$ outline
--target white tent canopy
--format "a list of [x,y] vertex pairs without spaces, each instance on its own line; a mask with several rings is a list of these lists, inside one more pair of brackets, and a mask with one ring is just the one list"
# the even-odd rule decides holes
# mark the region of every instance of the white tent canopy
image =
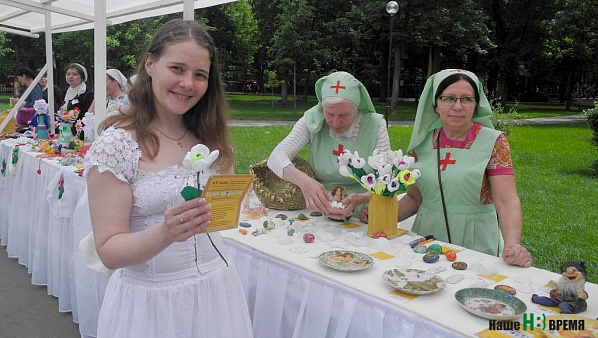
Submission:
[[[179,12],[183,12],[183,19],[193,20],[193,9],[202,8],[232,2],[237,0],[163,0],[159,1],[145,0],[0,0],[0,31],[37,38],[40,32],[45,32],[46,36],[56,33],[89,29],[94,29],[94,92],[96,105],[96,125],[104,119],[106,102],[105,84],[106,58],[106,26],[144,18]],[[53,72],[48,71],[48,91],[50,111],[53,105]],[[46,65],[52,65],[52,48],[51,39],[46,39]],[[16,112],[16,107],[0,126],[0,132]]]

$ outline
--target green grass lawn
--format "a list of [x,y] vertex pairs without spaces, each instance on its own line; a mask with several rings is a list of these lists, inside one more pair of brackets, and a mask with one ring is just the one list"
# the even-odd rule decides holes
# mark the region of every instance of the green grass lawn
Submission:
[[[598,177],[589,170],[592,161],[598,158],[596,148],[590,144],[591,130],[586,124],[577,125],[527,126],[517,126],[509,136],[515,169],[518,192],[521,199],[524,223],[522,243],[534,256],[534,266],[556,272],[564,262],[573,259],[583,259],[587,262],[588,280],[594,283],[598,282],[598,252],[594,250],[598,245],[598,238],[595,234],[598,223]],[[267,158],[275,145],[289,133],[291,127],[233,127],[231,131],[235,146],[235,173],[248,173],[249,165]],[[392,149],[406,149],[412,131],[412,127],[390,126],[389,131]],[[307,158],[307,148],[299,154]]]

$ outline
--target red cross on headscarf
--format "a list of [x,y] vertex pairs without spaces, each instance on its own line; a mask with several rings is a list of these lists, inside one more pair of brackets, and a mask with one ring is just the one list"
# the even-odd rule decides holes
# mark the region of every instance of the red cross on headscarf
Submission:
[[335,89],[335,93],[337,94],[339,93],[339,89],[346,89],[346,87],[345,86],[341,86],[340,84],[340,80],[337,80],[337,82],[335,86],[330,86],[330,88],[334,88]]
[[[334,150],[333,149],[332,154],[338,157],[339,156],[343,153],[344,149],[344,148],[343,144],[339,144],[338,149],[339,150]],[[337,161],[338,163],[338,158]]]
[[455,70],[451,70],[450,72],[454,72],[461,73],[461,72],[465,73],[467,71],[459,69],[453,69]]
[[452,160],[450,159],[451,153],[449,152],[447,152],[445,157],[444,159],[439,161],[439,165],[443,165],[442,169],[440,170],[445,171],[447,166],[447,165],[456,163],[456,160]]

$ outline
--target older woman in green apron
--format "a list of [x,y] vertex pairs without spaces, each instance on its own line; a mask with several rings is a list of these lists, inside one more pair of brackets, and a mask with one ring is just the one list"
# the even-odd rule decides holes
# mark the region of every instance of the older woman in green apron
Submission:
[[[346,149],[367,157],[376,149],[385,151],[391,149],[385,121],[381,115],[376,113],[370,97],[364,85],[347,72],[335,72],[327,76],[321,78],[316,82],[315,89],[319,103],[305,112],[303,117],[299,119],[288,136],[274,149],[268,160],[268,167],[281,178],[295,184],[301,188],[308,209],[320,211],[326,215],[335,218],[350,216],[355,208],[368,201],[370,195],[354,180],[339,174],[338,156]],[[314,172],[316,179],[312,179],[293,165],[290,160],[308,144],[310,145],[309,163]],[[331,208],[328,195],[335,186],[344,186],[349,194],[342,202],[345,207],[342,211]],[[373,171],[366,164],[365,171]]]
[[433,75],[428,79],[420,98],[413,132],[408,149],[416,158],[415,166],[421,170],[421,176],[415,185],[410,187],[406,196],[401,200],[399,210],[399,221],[417,213],[413,230],[422,235],[434,235],[437,239],[496,256],[502,254],[503,260],[508,264],[526,267],[532,265],[532,258],[528,251],[520,245],[522,226],[521,204],[517,192],[508,142],[504,134],[495,130],[490,120],[492,110],[476,75],[468,71],[456,69],[447,69]]

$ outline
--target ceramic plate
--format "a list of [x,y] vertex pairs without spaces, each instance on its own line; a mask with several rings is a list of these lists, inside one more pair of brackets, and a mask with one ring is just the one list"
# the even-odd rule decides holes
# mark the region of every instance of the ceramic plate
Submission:
[[[596,320],[576,315],[570,315],[562,314],[547,317],[545,321],[546,326],[542,330],[546,337],[553,338],[578,337],[591,337],[598,338],[598,320]],[[552,320],[562,320],[569,323],[579,325],[581,320],[585,321],[584,322],[584,330],[549,330],[548,324]]]
[[487,319],[506,320],[515,319],[527,310],[525,303],[518,298],[504,291],[484,288],[466,288],[460,290],[455,293],[455,298],[463,308],[473,314]]
[[437,292],[445,288],[446,282],[440,277],[431,272],[427,272],[423,270],[408,268],[404,269],[395,269],[389,270],[383,273],[382,277],[388,284],[401,291],[406,293],[420,295],[428,294]]
[[366,269],[374,264],[372,257],[359,252],[343,250],[334,250],[322,253],[318,258],[320,263],[335,270],[344,271],[357,271]]

